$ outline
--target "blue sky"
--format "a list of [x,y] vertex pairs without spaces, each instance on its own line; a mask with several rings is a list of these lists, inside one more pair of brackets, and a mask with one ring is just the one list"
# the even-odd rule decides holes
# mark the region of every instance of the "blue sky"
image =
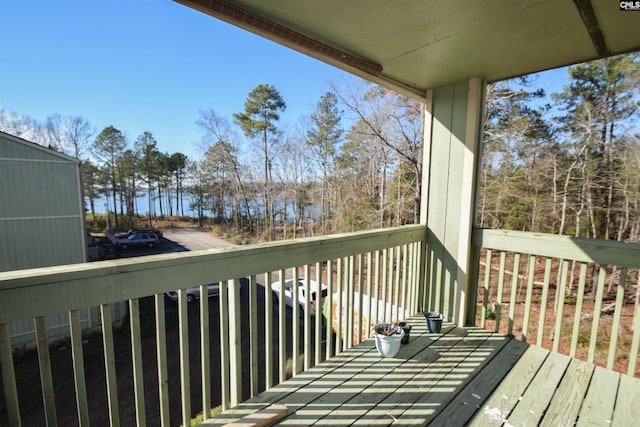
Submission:
[[[109,0],[100,2],[73,0],[0,0],[0,105],[5,111],[30,117],[42,122],[50,115],[80,115],[89,121],[99,132],[110,124],[123,132],[131,143],[146,130],[153,132],[161,151],[182,152],[193,158],[199,157],[201,134],[195,123],[200,111],[211,109],[231,121],[233,113],[241,111],[248,94],[257,84],[266,83],[276,86],[288,106],[279,123],[285,129],[311,114],[323,94],[329,90],[328,81],[340,81],[347,75],[337,69],[169,0]],[[567,71],[558,70],[540,75],[538,83],[545,86],[548,93],[561,90]]]
[[346,73],[170,0],[110,0],[101,2],[73,0],[0,0],[0,106],[6,111],[44,121],[50,115],[81,115],[99,131],[110,124],[122,131],[131,143],[147,129],[153,133],[162,151],[184,153],[193,158],[199,153],[200,131],[195,123],[201,110],[212,109],[231,120],[233,112],[242,111],[247,95],[257,84],[266,83],[276,86],[288,106],[280,121],[282,126],[292,126],[303,117],[310,115],[322,95],[329,90],[328,80],[341,80]]

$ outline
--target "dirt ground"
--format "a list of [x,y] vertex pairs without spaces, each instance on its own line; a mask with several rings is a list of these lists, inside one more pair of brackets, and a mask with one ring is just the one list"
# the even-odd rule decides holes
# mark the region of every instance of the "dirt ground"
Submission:
[[[601,314],[593,363],[600,366],[606,367],[612,335],[617,334],[617,341],[614,370],[623,373],[627,373],[633,328],[635,305],[634,295],[636,291],[637,277],[628,274],[627,281],[627,291],[624,296],[628,303],[623,305],[620,315],[620,327],[618,331],[613,331],[613,313]],[[558,261],[553,262],[546,310],[543,316],[541,314],[544,272],[545,263],[539,258],[536,263],[527,341],[551,350],[554,343],[554,336],[557,313],[555,304]],[[587,361],[593,322],[589,317],[594,314],[595,303],[595,284],[597,277],[597,271],[595,267],[588,274],[585,293],[581,311],[578,315],[579,329],[576,358]],[[571,338],[576,317],[576,294],[578,286],[578,267],[573,275],[569,274],[569,283],[573,279],[574,284],[571,292],[565,289],[565,302],[562,312],[562,323],[558,351],[562,354],[570,355]],[[520,263],[519,278],[516,292],[514,321],[511,334],[521,340],[525,307],[528,261],[524,257]],[[509,311],[511,307],[511,291],[512,275],[510,271],[505,276],[499,327],[499,332],[505,335],[509,333]],[[497,300],[497,286],[499,266],[499,257],[496,253],[492,258],[492,267],[488,305],[495,311]],[[476,325],[480,326],[482,305],[484,296],[484,262],[480,268]],[[603,308],[615,302],[617,283],[616,273],[611,271],[606,283],[613,277],[611,293],[605,292],[602,303]],[[543,341],[538,343],[537,338],[541,317],[544,318]],[[486,329],[495,331],[495,319],[486,319]],[[640,378],[640,365],[635,368],[635,376]],[[506,264],[513,266],[512,262],[508,259]]]

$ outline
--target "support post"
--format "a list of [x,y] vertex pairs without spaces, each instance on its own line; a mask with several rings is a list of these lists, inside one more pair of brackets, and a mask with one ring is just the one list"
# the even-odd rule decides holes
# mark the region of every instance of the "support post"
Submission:
[[425,273],[423,295],[424,309],[441,311],[448,320],[463,326],[468,315],[467,302],[475,300],[471,295],[476,289],[470,268],[472,231],[474,223],[477,175],[480,162],[481,148],[480,144],[485,84],[479,77],[429,90],[426,95],[426,103],[424,117],[424,139],[421,223],[426,225],[427,241],[426,255],[423,259]]

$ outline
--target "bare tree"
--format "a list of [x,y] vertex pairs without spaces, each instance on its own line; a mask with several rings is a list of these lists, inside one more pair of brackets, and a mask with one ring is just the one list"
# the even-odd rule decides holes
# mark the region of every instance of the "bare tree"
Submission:
[[396,156],[409,166],[409,175],[405,175],[405,179],[411,177],[412,184],[408,186],[412,191],[412,205],[409,211],[414,223],[419,222],[420,212],[422,164],[422,113],[424,106],[419,102],[408,97],[360,80],[354,80],[343,86],[334,83],[329,83],[345,109],[353,115],[353,119],[361,124],[356,128],[370,137],[375,137],[385,146]]
[[[206,152],[209,153],[209,160],[218,163],[232,176],[235,183],[235,188],[234,197],[241,199],[244,206],[249,225],[249,231],[253,233],[253,223],[251,211],[247,195],[241,174],[241,167],[238,158],[238,139],[233,132],[228,121],[221,117],[214,110],[200,111],[200,117],[196,123],[201,129],[203,133],[202,138]],[[240,215],[237,219],[241,219]],[[238,221],[238,225],[242,224]]]
[[57,113],[46,118],[44,129],[48,144],[61,152],[80,159],[84,159],[91,144],[91,140],[95,134],[95,131],[87,120],[79,116],[62,116]]

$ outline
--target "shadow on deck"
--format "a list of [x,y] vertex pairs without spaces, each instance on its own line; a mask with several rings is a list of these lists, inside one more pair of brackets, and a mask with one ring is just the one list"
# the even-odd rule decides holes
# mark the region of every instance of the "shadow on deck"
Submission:
[[441,334],[427,334],[423,319],[412,318],[411,342],[402,347],[396,358],[381,358],[375,349],[373,341],[369,340],[249,400],[211,420],[206,421],[203,425],[223,425],[260,410],[273,403],[285,405],[290,413],[279,425],[306,425],[322,424],[335,426],[348,425],[493,425],[506,423],[510,425],[599,425],[632,426],[640,416],[640,408],[636,403],[640,397],[640,379],[610,371],[507,337],[476,328],[444,327]]

